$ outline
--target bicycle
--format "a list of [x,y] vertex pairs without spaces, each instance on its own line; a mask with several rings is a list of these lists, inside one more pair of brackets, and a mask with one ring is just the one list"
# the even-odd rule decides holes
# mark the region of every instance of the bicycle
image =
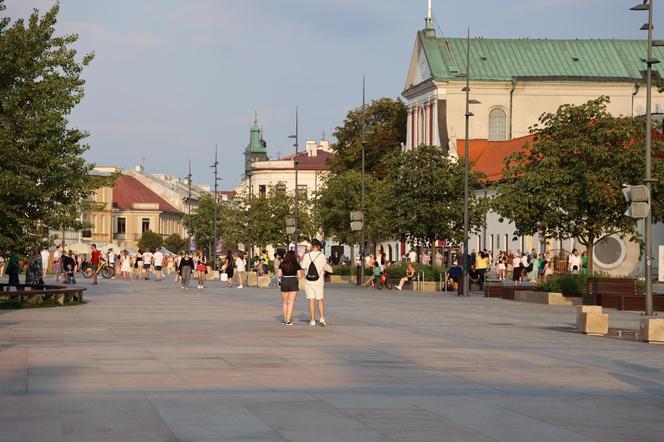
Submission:
[[[115,274],[115,269],[107,264],[108,263],[103,259],[97,267],[96,274],[101,275],[104,279],[108,279],[112,278]],[[93,277],[94,272],[92,263],[84,262],[81,266],[81,272],[84,278],[89,279]]]

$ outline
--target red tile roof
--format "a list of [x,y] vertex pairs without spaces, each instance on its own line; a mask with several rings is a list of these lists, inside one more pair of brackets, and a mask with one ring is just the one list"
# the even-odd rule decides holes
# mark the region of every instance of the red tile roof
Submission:
[[[298,153],[297,157],[298,163],[298,170],[329,170],[329,165],[327,164],[327,160],[335,157],[335,154],[319,149],[317,152],[317,156],[309,156],[306,151]],[[281,158],[281,160],[293,160],[294,154]]]
[[[526,136],[506,141],[490,141],[482,139],[469,140],[469,159],[472,164],[472,170],[480,172],[486,175],[485,181],[496,181],[501,179],[504,161],[510,154],[524,150],[527,144],[531,143],[534,137],[531,134]],[[463,158],[465,151],[465,140],[457,139],[457,151],[459,158]]]
[[133,203],[150,203],[159,205],[159,209],[163,212],[179,213],[179,211],[135,178],[127,175],[120,175],[115,182],[113,192],[113,206],[124,210],[132,209]]

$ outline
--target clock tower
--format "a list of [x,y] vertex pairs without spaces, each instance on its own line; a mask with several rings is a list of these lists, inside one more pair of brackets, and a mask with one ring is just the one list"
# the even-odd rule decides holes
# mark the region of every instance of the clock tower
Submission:
[[261,129],[258,125],[258,116],[256,115],[254,122],[251,127],[250,132],[250,140],[248,145],[245,150],[245,176],[250,176],[252,163],[258,161],[264,161],[268,160],[266,144],[262,137]]

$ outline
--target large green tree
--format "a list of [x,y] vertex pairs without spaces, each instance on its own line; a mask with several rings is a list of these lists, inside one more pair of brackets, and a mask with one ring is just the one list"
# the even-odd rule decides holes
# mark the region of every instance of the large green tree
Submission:
[[[316,222],[322,229],[325,236],[333,239],[343,244],[359,244],[361,240],[360,233],[350,231],[350,212],[361,210],[361,172],[354,170],[348,170],[337,174],[330,174],[324,179],[321,191],[317,194],[317,200],[315,218]],[[382,182],[375,179],[370,175],[365,176],[365,238],[375,244],[394,233],[392,215],[387,208],[388,195]]]
[[[621,189],[624,184],[639,184],[643,182],[645,166],[645,120],[641,118],[613,117],[607,110],[608,97],[600,97],[581,105],[563,105],[554,113],[544,113],[531,131],[535,137],[531,145],[507,158],[503,173],[505,180],[498,188],[498,195],[494,202],[495,210],[513,221],[516,226],[516,235],[531,235],[542,232],[547,238],[565,239],[575,238],[588,249],[588,273],[593,275],[593,245],[603,237],[614,234],[623,234],[633,238],[637,237],[635,221],[624,215],[626,204]],[[655,157],[653,165],[654,177],[658,180],[653,193],[653,219],[657,221],[663,218],[663,198],[664,168],[661,160]],[[662,143],[654,143],[654,153],[662,152]]]
[[[448,158],[446,149],[440,147],[424,145],[412,150],[393,154],[386,162],[389,171],[386,178],[385,186],[388,190],[390,221],[397,235],[403,240],[418,240],[425,244],[432,246],[435,240],[448,240],[459,244],[463,239],[464,187],[464,170],[462,162],[455,162]],[[472,172],[469,176],[469,219],[471,232],[484,224],[487,205],[485,200],[477,198],[474,191],[480,187],[480,175]]]
[[[83,141],[88,133],[69,126],[68,115],[83,98],[85,81],[81,77],[83,70],[93,59],[92,53],[80,57],[71,46],[77,39],[76,35],[56,36],[54,28],[59,8],[57,4],[41,17],[36,9],[27,20],[19,18],[13,21],[8,17],[0,18],[0,211],[0,248],[22,250],[36,246],[43,237],[43,228],[81,228],[80,215],[85,202],[95,189],[109,183],[88,174],[92,168],[81,155],[89,148]],[[5,10],[4,1],[0,0],[0,12]]]
[[362,149],[361,132],[363,117],[365,122],[365,170],[370,174],[375,175],[379,178],[385,174],[386,170],[384,166],[383,159],[392,152],[400,151],[402,142],[406,139],[407,117],[407,109],[405,105],[400,99],[380,98],[366,105],[364,110],[360,107],[349,111],[343,123],[338,127],[333,134],[337,141],[331,146],[337,155],[331,163],[332,173],[341,173],[347,170],[361,170],[361,153]]

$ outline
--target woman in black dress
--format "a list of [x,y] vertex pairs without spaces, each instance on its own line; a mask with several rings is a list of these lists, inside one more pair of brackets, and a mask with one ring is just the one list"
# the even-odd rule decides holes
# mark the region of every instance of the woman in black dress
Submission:
[[226,260],[222,268],[222,269],[227,275],[227,288],[231,288],[233,284],[234,266],[234,258],[231,250],[229,250],[226,256]]
[[293,311],[296,298],[299,287],[299,280],[303,276],[294,251],[287,251],[287,253],[283,261],[276,272],[281,281],[282,310],[284,318],[281,324],[290,326],[294,325],[292,321]]

